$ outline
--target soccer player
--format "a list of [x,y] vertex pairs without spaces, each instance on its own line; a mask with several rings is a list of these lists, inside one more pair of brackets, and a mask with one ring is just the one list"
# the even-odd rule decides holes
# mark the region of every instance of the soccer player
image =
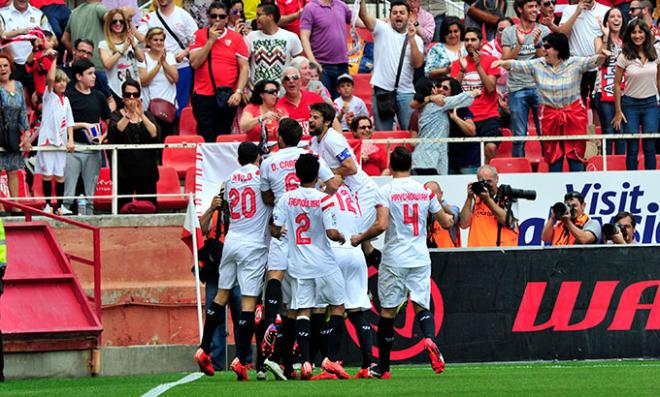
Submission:
[[376,222],[365,232],[351,237],[351,244],[357,247],[363,240],[373,238],[386,231],[382,264],[379,269],[378,292],[381,305],[381,316],[378,328],[379,365],[371,368],[371,372],[374,376],[386,379],[390,378],[390,357],[394,336],[393,327],[398,308],[407,298],[408,290],[416,314],[416,318],[424,335],[424,345],[429,355],[433,370],[440,374],[444,369],[444,360],[434,341],[435,333],[434,317],[430,311],[430,285],[431,265],[429,253],[426,243],[426,231],[427,213],[433,214],[444,229],[453,226],[452,216],[446,213],[434,193],[410,177],[412,162],[411,152],[406,147],[396,147],[390,157],[390,168],[394,179],[380,189],[379,205]]
[[313,308],[320,304],[326,304],[330,306],[331,315],[327,331],[328,351],[321,364],[322,368],[340,378],[350,378],[337,359],[344,331],[344,315],[345,287],[343,276],[336,262],[328,239],[345,244],[345,237],[337,228],[336,207],[332,197],[315,189],[318,180],[319,158],[312,154],[301,154],[295,165],[296,173],[302,187],[285,193],[280,199],[274,209],[272,235],[278,239],[285,227],[289,236],[289,263],[287,272],[291,279],[292,294],[290,308],[297,311],[296,324],[296,340],[298,344],[302,362],[301,379],[309,379],[312,375],[312,370],[310,354],[311,314]]
[[241,167],[230,175],[225,185],[225,199],[229,204],[230,226],[224,242],[223,254],[219,268],[219,289],[214,301],[206,310],[206,318],[201,345],[194,357],[203,373],[213,376],[214,372],[209,354],[212,337],[219,321],[220,311],[228,302],[231,291],[238,282],[242,295],[241,302],[242,310],[239,322],[239,331],[236,337],[236,357],[229,366],[237,375],[238,380],[248,381],[248,366],[245,358],[250,354],[252,337],[254,330],[256,301],[262,290],[266,261],[268,228],[271,210],[263,201],[259,192],[261,182],[259,169],[260,149],[252,142],[242,142],[238,149],[238,160]]
[[[342,272],[345,282],[346,300],[344,305],[350,320],[356,331],[362,358],[361,368],[355,378],[367,378],[371,377],[369,369],[373,361],[372,352],[372,330],[371,326],[364,316],[364,311],[371,309],[371,303],[368,294],[368,271],[365,257],[360,249],[347,244],[342,245],[333,243],[332,248],[337,263]],[[346,236],[351,236],[357,234],[360,223],[360,206],[355,195],[346,185],[341,185],[334,196],[337,206],[337,222],[340,232]]]
[[[267,358],[272,351],[276,335],[278,339],[278,350],[272,360],[267,360],[266,364],[273,372],[277,378],[282,379],[293,372],[289,358],[295,339],[295,317],[284,317],[279,333],[274,323],[282,301],[288,305],[290,297],[290,288],[285,275],[288,264],[288,236],[284,235],[281,239],[271,239],[268,256],[267,278],[264,305],[264,319],[262,323],[267,329],[263,338],[263,353]],[[300,181],[296,175],[295,164],[301,154],[311,152],[298,146],[303,131],[301,126],[296,120],[289,118],[280,119],[278,130],[278,145],[280,149],[262,162],[261,167],[261,191],[264,202],[270,205],[275,205],[285,192],[297,189],[300,185]],[[320,161],[319,177],[326,185],[326,191],[335,192],[340,183],[324,161]],[[283,373],[279,366],[275,367],[274,363],[280,360],[280,354],[286,367]],[[260,342],[264,332],[258,329],[256,341]]]
[[[376,185],[360,167],[353,151],[342,134],[331,128],[337,114],[332,106],[324,103],[317,103],[310,106],[309,132],[313,137],[311,141],[310,148],[321,156],[335,173],[342,176],[346,185],[354,192],[363,210],[360,217],[361,222],[357,230],[364,231],[375,221],[376,213],[374,205],[378,189]],[[369,240],[364,240],[362,247],[367,263],[375,267],[379,266],[381,259],[381,252],[373,247]]]

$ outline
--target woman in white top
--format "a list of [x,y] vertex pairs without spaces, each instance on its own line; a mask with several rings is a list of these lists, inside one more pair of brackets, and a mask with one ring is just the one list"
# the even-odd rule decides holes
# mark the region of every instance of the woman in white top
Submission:
[[140,82],[143,88],[143,97],[146,107],[151,110],[156,118],[161,130],[162,139],[174,133],[174,121],[168,122],[166,118],[154,112],[155,106],[151,107],[151,102],[155,100],[160,101],[164,101],[171,105],[171,109],[176,111],[176,85],[179,77],[175,58],[173,54],[167,52],[165,45],[165,31],[159,27],[152,27],[148,31],[145,37],[145,47],[149,50],[145,52],[144,62],[140,62],[138,66],[140,77]]
[[105,39],[99,43],[99,52],[101,60],[106,70],[109,86],[113,94],[118,109],[123,108],[123,100],[121,96],[121,87],[124,82],[128,80],[134,80],[139,81],[139,75],[137,63],[144,61],[144,55],[142,49],[139,48],[137,39],[134,35],[134,30],[123,9],[116,8],[107,12],[104,19],[104,33]]
[[[641,133],[658,133],[658,103],[657,98],[660,81],[660,60],[654,47],[654,35],[642,19],[634,19],[628,25],[623,36],[623,47],[622,52],[617,59],[614,84],[615,114],[612,122],[615,128],[621,129],[623,133],[639,133],[641,128]],[[656,170],[655,139],[644,139],[642,143],[646,170]],[[626,164],[627,170],[637,170],[638,164],[639,143],[637,139],[629,139],[627,143]],[[626,79],[623,98],[621,94],[621,82],[625,72]]]
[[[56,62],[53,62],[46,76],[46,86],[43,98],[43,108],[41,124],[38,137],[38,146],[66,147],[68,151],[74,151],[73,130],[74,121],[70,104],[68,98],[64,95],[69,79],[65,72],[57,68]],[[66,161],[66,151],[38,151],[36,158],[36,164],[35,169],[36,173],[42,174],[44,197],[52,198],[52,188],[51,181],[54,175],[56,181],[55,188],[56,196],[60,197],[64,195],[64,173]],[[58,198],[55,206],[50,207],[51,199],[48,200],[44,211],[62,215],[62,198]],[[51,49],[46,51],[46,56],[57,57],[57,52]]]

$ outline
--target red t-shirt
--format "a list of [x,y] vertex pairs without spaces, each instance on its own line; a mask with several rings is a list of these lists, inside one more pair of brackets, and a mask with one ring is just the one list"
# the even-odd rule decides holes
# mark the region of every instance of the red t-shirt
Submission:
[[32,73],[35,86],[35,90],[39,96],[43,96],[45,90],[47,73],[53,63],[53,59],[49,57],[42,56],[43,50],[35,54],[35,59],[32,64],[26,65],[26,70],[28,73]]
[[365,173],[370,176],[381,176],[383,171],[387,166],[387,149],[381,145],[362,143],[361,150],[361,155],[367,154],[369,158],[365,161],[362,161],[362,168]]
[[[226,28],[222,36],[218,38],[211,51],[213,73],[215,81],[217,87],[224,86],[228,86],[236,88],[239,72],[238,57],[247,60],[249,55],[248,49],[242,35]],[[207,59],[199,68],[195,70],[194,79],[194,92],[200,95],[205,95],[209,96],[214,94],[213,87],[210,79]],[[208,40],[208,27],[196,31],[193,44],[190,45],[190,51],[203,47]]]
[[[273,141],[277,139],[277,132],[279,124],[279,120],[270,120],[266,122],[266,128],[268,132],[268,140]],[[250,130],[244,132],[247,136],[247,141],[258,142],[261,138],[261,124],[257,122],[257,125]],[[260,114],[260,105],[250,104],[245,106],[244,111],[257,118]],[[275,110],[283,116],[281,117],[288,117],[286,110],[276,105]]]
[[30,5],[31,5],[36,8],[40,9],[45,6],[50,5],[54,5],[58,4],[63,5],[65,4],[64,0],[30,0]]
[[[461,83],[464,91],[470,91],[476,89],[482,89],[482,94],[476,98],[469,108],[474,115],[473,120],[476,122],[490,118],[499,116],[498,107],[498,95],[496,90],[490,93],[487,92],[476,69],[475,64],[471,57],[467,56],[467,67]],[[492,68],[491,64],[497,59],[488,55],[481,53],[480,64],[487,75],[498,77],[500,76],[500,72],[499,68]],[[451,76],[456,77],[460,71],[460,62],[457,60],[453,62],[451,69]]]
[[[306,0],[282,0],[277,2],[278,7],[281,15],[282,16],[293,14],[297,12],[302,9],[307,2]],[[281,26],[283,28],[294,33],[299,36],[300,34],[300,16],[288,24]]]
[[320,103],[324,102],[323,98],[318,94],[305,90],[301,90],[302,97],[298,106],[295,105],[287,99],[286,95],[278,99],[277,106],[283,108],[289,116],[287,116],[299,122],[303,129],[303,134],[307,135],[309,133],[308,124],[310,113],[309,106],[315,103]]

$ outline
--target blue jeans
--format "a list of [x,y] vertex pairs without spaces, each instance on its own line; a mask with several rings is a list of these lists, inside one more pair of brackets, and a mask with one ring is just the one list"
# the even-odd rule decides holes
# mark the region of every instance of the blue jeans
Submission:
[[[407,130],[410,119],[413,113],[413,109],[409,106],[414,97],[414,93],[403,93],[397,92],[396,98],[398,110],[396,114],[399,124],[401,130]],[[379,116],[376,96],[379,93],[384,93],[386,91],[376,87],[373,88],[372,101],[373,104],[372,109],[375,127],[375,131],[391,131],[394,127],[394,117],[386,118],[382,118]]]
[[[538,113],[540,104],[540,99],[538,94],[536,88],[526,88],[509,93],[509,106],[511,114],[512,124],[512,132],[513,136],[520,137],[527,136],[529,113],[531,109],[533,116],[538,136],[541,132]],[[512,142],[512,157],[525,157],[525,142]]]
[[[623,133],[639,133],[641,128],[641,133],[654,133],[658,132],[659,120],[659,116],[656,96],[640,99],[632,98],[624,95],[621,101],[622,110],[627,121],[622,126]],[[656,160],[655,139],[643,139],[642,142],[644,155],[645,169],[652,170],[656,170]],[[627,147],[626,166],[627,170],[638,170],[639,139],[631,139],[627,141]]]
[[193,73],[192,69],[189,65],[188,67],[178,68],[179,78],[176,85],[177,93],[176,97],[177,105],[177,109],[176,116],[179,117],[183,108],[188,106],[193,84]]
[[41,10],[46,17],[47,17],[48,21],[52,28],[52,33],[57,37],[58,41],[61,40],[65,28],[69,20],[72,11],[67,5],[63,4],[50,4],[52,5],[47,5],[41,8]]
[[[597,93],[595,97],[595,102],[601,124],[602,134],[612,134],[620,132],[615,130],[611,122],[613,119],[615,113],[614,108],[614,102],[605,101],[601,101],[601,93]],[[626,153],[626,143],[623,139],[616,140],[607,140],[606,154],[612,154],[612,147],[614,147],[614,153],[618,155]]]
[[328,90],[333,100],[337,98],[339,95],[337,88],[337,80],[340,75],[348,73],[348,63],[341,64],[322,64],[323,69],[321,77],[321,81]]
[[[214,369],[219,370],[226,368],[226,337],[228,336],[226,328],[226,319],[224,308],[220,317],[220,321],[213,337],[211,345],[211,357]],[[241,295],[239,287],[237,285],[232,292],[228,305],[230,309],[233,322],[235,337],[238,333],[238,321],[241,311]],[[205,304],[208,308],[218,292],[218,281],[208,281],[205,285]],[[251,354],[248,358],[249,363],[251,360]]]
[[477,172],[479,168],[478,166],[467,166],[465,167],[458,167],[460,168],[453,167],[449,167],[448,171],[449,175],[475,175]]
[[[571,172],[576,172],[585,171],[585,164],[581,161],[570,159],[566,159],[568,160],[569,170]],[[563,172],[564,157],[562,155],[562,158],[554,163],[549,165],[549,172]]]

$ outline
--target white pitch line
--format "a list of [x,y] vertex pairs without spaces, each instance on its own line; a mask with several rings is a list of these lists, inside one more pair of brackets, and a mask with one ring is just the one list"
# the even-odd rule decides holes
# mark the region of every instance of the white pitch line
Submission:
[[175,382],[167,383],[162,384],[152,389],[146,393],[141,396],[143,397],[156,397],[162,394],[168,390],[179,385],[188,383],[193,382],[204,376],[204,374],[200,372],[194,372],[196,373],[191,373],[187,375],[181,379]]

